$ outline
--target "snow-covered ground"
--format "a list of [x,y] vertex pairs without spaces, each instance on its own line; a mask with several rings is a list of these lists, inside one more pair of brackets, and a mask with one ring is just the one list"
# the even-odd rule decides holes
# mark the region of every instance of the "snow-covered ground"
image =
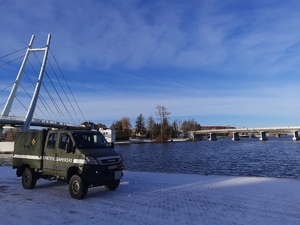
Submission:
[[107,191],[104,187],[90,188],[86,199],[80,200],[73,199],[69,196],[68,187],[65,183],[39,179],[36,187],[31,190],[22,189],[21,180],[15,176],[15,171],[10,167],[0,166],[0,202],[1,224],[17,224],[28,225],[37,224],[42,225],[47,224],[51,225],[56,224],[90,224],[138,225],[149,224],[157,225],[164,224],[259,224],[300,224],[300,180],[269,178],[245,177],[215,176],[190,175],[125,171],[121,184],[116,191]]

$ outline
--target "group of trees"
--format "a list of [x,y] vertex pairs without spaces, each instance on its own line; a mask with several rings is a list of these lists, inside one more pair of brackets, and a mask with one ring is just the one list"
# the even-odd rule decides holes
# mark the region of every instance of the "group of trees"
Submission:
[[[113,122],[109,128],[116,130],[116,140],[128,140],[130,137],[135,138],[144,138],[155,139],[159,142],[163,142],[169,138],[176,138],[180,134],[185,133],[189,131],[193,131],[200,130],[201,128],[200,124],[193,119],[183,121],[177,120],[170,122],[168,115],[172,114],[166,110],[168,109],[164,106],[158,105],[156,108],[155,114],[157,117],[157,121],[152,115],[145,119],[141,113],[136,119],[134,127],[132,126],[129,117],[124,117],[117,121]],[[107,128],[105,124],[95,124],[92,122],[85,122],[81,124],[92,129]]]
[[136,138],[146,138],[155,139],[160,142],[162,142],[168,138],[176,138],[179,134],[187,132],[187,131],[200,130],[201,126],[193,119],[182,121],[176,120],[171,123],[168,116],[172,113],[167,111],[167,107],[159,105],[156,108],[155,114],[158,122],[154,119],[152,115],[145,119],[141,113],[138,117],[135,122],[135,126],[133,128],[128,117],[124,117],[120,120],[113,123],[110,128],[116,129],[117,133],[117,140],[127,140],[131,137]]

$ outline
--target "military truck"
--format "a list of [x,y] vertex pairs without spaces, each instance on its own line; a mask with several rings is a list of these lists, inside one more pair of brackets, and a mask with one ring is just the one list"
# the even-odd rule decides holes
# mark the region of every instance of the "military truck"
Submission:
[[123,173],[123,164],[121,156],[112,148],[101,133],[97,131],[93,131],[78,129],[74,130],[70,129],[53,129],[51,130],[46,129],[42,130],[34,130],[21,132],[17,132],[14,146],[13,159],[13,168],[16,169],[16,175],[22,178],[22,186],[26,189],[33,189],[36,183],[39,178],[61,180],[66,181],[69,186],[69,192],[72,198],[79,199],[84,198],[87,194],[89,187],[104,186],[109,190],[114,190],[119,186]]

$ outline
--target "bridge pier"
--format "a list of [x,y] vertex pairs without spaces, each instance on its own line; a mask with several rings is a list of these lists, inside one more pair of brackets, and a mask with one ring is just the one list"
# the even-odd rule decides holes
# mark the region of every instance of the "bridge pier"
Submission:
[[216,141],[217,139],[216,134],[214,133],[209,133],[209,140],[212,141]]
[[199,141],[203,140],[203,135],[202,134],[198,134],[194,133],[193,137],[194,135],[193,140],[194,141]]
[[232,140],[235,141],[239,141],[240,140],[239,133],[238,132],[234,132],[233,135]]
[[199,141],[203,140],[203,134],[196,134],[198,133],[191,131],[189,131],[186,133],[189,138],[194,141]]
[[261,131],[260,134],[261,135],[260,139],[261,141],[265,141],[268,140],[266,134],[266,132],[265,131]]
[[298,131],[293,131],[293,139],[294,141],[298,141],[300,139],[298,135]]

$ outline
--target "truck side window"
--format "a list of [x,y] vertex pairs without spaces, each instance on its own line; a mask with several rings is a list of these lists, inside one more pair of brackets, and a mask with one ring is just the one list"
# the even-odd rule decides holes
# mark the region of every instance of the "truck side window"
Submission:
[[55,147],[56,140],[57,134],[58,133],[53,133],[51,134],[50,134],[48,139],[47,142],[47,148],[49,148],[54,149]]
[[60,135],[59,146],[59,148],[65,150],[66,144],[71,143],[71,142],[70,138],[68,134],[67,134],[64,133]]

